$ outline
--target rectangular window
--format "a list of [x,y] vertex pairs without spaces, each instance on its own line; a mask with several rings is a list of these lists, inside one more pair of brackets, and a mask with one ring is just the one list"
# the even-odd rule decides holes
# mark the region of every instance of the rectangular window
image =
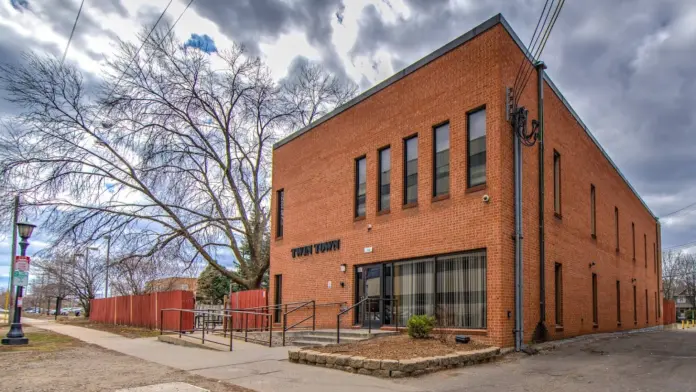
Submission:
[[467,186],[470,187],[486,184],[486,112],[485,108],[467,114],[467,145],[468,155]]
[[404,145],[404,204],[410,204],[417,203],[418,191],[418,137],[415,136],[405,140]]
[[562,265],[559,263],[555,263],[555,310],[556,326],[563,326],[563,290],[562,269]]
[[598,294],[597,279],[597,275],[593,273],[592,276],[592,298],[593,320],[593,325],[596,326],[598,325]]
[[616,252],[620,252],[619,231],[619,211],[618,207],[615,207],[615,234]]
[[620,281],[616,280],[616,300],[617,320],[617,324],[621,326],[621,296],[620,285]]
[[355,160],[355,166],[355,217],[364,217],[366,213],[366,177],[367,179],[366,170],[366,157],[362,157]]
[[379,166],[378,189],[379,194],[378,197],[378,211],[390,211],[390,183],[391,161],[391,149],[388,147],[379,150]]
[[637,289],[635,285],[633,287],[633,306],[634,320],[634,324],[637,324]]
[[647,236],[648,235],[644,234],[644,256],[645,266],[646,270],[648,266],[647,259]]
[[648,295],[648,291],[649,290],[645,289],[645,314],[646,324],[650,323],[649,322],[649,308]]
[[657,254],[656,245],[657,244],[653,243],[653,257],[654,267],[654,271],[657,275]]
[[593,238],[596,238],[596,215],[595,186],[591,184],[591,193],[590,197],[591,207],[591,234]]
[[635,229],[635,224],[636,223],[632,222],[632,258],[635,263],[636,259],[636,248]]
[[486,251],[474,251],[460,254],[396,262],[393,269],[393,290],[399,309],[398,316],[400,325],[405,325],[410,316],[426,314],[437,316],[440,325],[448,327],[480,329],[486,328],[487,307],[486,276]]
[[660,310],[658,302],[658,297],[657,292],[654,292],[654,295],[655,309],[656,320],[659,320],[660,316]]
[[277,209],[276,214],[277,212],[276,223],[276,237],[278,238],[283,237],[284,225],[283,217],[284,215],[284,190],[282,189],[277,192]]
[[554,150],[553,172],[554,188],[554,211],[556,215],[561,216],[561,158],[560,153]]
[[450,138],[450,130],[449,123],[434,128],[434,156],[433,173],[434,181],[433,196],[445,195],[449,193],[449,180],[450,166],[449,162]]

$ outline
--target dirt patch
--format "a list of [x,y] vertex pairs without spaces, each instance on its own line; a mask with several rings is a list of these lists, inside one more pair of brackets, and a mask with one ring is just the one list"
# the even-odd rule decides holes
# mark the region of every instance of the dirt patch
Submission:
[[[73,339],[48,331],[39,333],[55,336],[45,336],[43,341],[67,338],[71,343],[54,350],[0,351],[0,388],[4,391],[55,391],[59,392],[76,391],[87,392],[108,391],[167,382],[186,382],[214,392],[245,392],[250,390],[226,382],[213,380],[129,356],[77,341],[73,344]],[[32,334],[39,332],[33,331],[26,331]]]
[[395,360],[419,358],[439,356],[465,351],[477,350],[489,347],[490,346],[479,343],[471,342],[467,344],[456,344],[453,336],[442,340],[437,338],[421,339],[414,339],[405,334],[392,336],[378,337],[370,340],[316,348],[311,350],[326,353],[332,353],[363,357],[375,359],[391,359]]
[[58,318],[58,323],[72,325],[113,333],[125,337],[133,339],[135,338],[154,337],[160,335],[159,330],[153,330],[145,328],[119,325],[96,323],[92,322],[88,319],[84,318]]

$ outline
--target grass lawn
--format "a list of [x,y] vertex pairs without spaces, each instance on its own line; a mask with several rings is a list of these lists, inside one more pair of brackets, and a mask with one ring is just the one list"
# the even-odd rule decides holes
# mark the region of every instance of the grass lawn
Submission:
[[[0,345],[0,353],[28,351],[33,352],[50,352],[66,348],[81,346],[83,343],[71,337],[32,327],[24,326],[23,330],[29,341],[29,345],[11,346]],[[9,327],[1,327],[0,332],[3,337],[7,334]]]
[[117,334],[129,338],[141,338],[159,336],[159,330],[152,330],[145,328],[120,325],[97,323],[92,322],[88,319],[81,317],[64,318],[66,317],[57,319],[59,323],[78,326]]

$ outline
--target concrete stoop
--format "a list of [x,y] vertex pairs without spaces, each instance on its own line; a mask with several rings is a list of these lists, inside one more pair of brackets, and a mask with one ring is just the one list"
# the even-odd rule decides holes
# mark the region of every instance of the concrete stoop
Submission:
[[[336,332],[332,331],[319,331],[298,331],[286,333],[286,336],[290,337],[290,344],[295,346],[306,347],[310,347],[325,346],[331,344],[336,344]],[[378,336],[386,336],[396,334],[396,332],[378,331],[380,332],[371,333],[361,330],[346,330],[340,332],[340,343],[352,343],[371,339]]]
[[455,368],[493,361],[501,355],[499,347],[491,347],[485,349],[463,352],[440,356],[402,360],[373,359],[357,356],[352,356],[339,354],[323,353],[303,348],[291,349],[288,353],[289,362],[336,369],[352,373],[388,378],[414,377],[442,370]]

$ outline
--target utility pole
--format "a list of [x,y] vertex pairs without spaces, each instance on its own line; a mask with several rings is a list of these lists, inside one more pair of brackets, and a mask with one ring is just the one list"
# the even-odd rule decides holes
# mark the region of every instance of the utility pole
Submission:
[[105,292],[104,297],[107,298],[109,297],[108,291],[109,287],[109,279],[110,257],[110,245],[111,235],[106,235],[103,237],[107,240],[106,259],[106,269],[105,288]]
[[12,232],[11,256],[10,271],[9,295],[6,301],[5,308],[10,310],[9,316],[9,320],[13,320],[14,311],[14,307],[10,307],[9,304],[12,299],[12,297],[14,290],[14,273],[16,252],[17,236],[17,228],[19,209],[19,195],[16,195],[14,199],[13,213]]

